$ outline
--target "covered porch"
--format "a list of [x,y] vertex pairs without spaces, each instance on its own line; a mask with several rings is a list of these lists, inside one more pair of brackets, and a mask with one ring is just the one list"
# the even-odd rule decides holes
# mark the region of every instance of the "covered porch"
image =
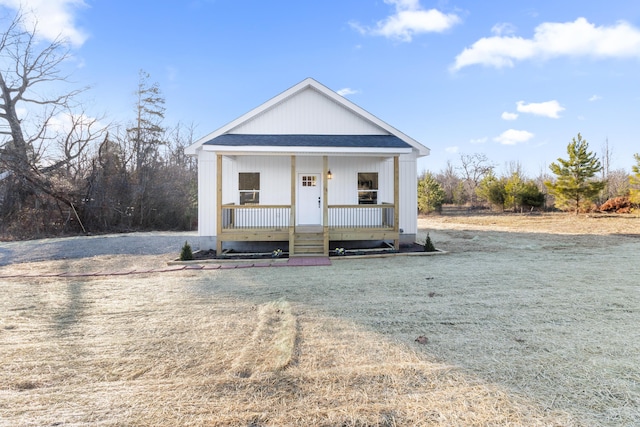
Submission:
[[[224,154],[216,153],[217,174],[216,185],[216,253],[222,254],[225,242],[288,242],[289,257],[328,255],[331,248],[331,242],[350,241],[389,241],[398,250],[400,245],[399,208],[400,181],[399,172],[399,155],[387,156],[384,162],[392,165],[390,172],[394,182],[387,183],[388,191],[380,191],[372,202],[357,198],[358,204],[343,204],[331,203],[331,182],[330,155],[326,154],[314,156],[322,164],[317,174],[303,174],[299,165],[309,161],[309,155],[288,154],[290,168],[288,182],[270,183],[281,186],[290,196],[287,204],[269,204],[234,202],[224,203],[224,180],[234,176],[225,172]],[[309,220],[308,212],[302,212],[310,206],[318,211],[317,219]],[[305,192],[307,185],[315,192],[310,198]]]

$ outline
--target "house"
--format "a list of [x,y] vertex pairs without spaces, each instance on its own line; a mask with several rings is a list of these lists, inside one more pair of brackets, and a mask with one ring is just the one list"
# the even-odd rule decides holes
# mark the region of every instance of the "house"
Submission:
[[186,154],[198,157],[198,214],[200,249],[216,249],[218,254],[227,248],[265,246],[267,250],[278,248],[288,250],[290,256],[326,254],[340,242],[354,241],[364,243],[386,241],[398,248],[402,242],[415,242],[417,230],[417,158],[429,155],[428,148],[311,78],[308,78],[233,121],[200,139],[185,149]]

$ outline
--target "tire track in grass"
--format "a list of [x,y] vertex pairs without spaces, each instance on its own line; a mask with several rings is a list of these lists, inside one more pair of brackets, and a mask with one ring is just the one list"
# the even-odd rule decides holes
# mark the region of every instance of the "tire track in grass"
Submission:
[[232,366],[233,375],[243,378],[248,378],[257,373],[279,372],[287,368],[292,362],[296,342],[297,322],[290,305],[287,301],[279,300],[260,305],[257,325],[252,335],[247,341]]

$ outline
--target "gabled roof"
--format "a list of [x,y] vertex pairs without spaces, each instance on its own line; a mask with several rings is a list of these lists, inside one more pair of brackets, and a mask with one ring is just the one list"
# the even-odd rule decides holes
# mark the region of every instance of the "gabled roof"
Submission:
[[[268,147],[310,147],[314,152],[321,147],[344,148],[348,150],[356,148],[369,148],[401,152],[410,152],[414,150],[418,156],[424,156],[429,154],[429,149],[407,135],[399,131],[350,101],[311,78],[308,78],[278,95],[261,105],[200,139],[185,149],[186,154],[194,155],[205,146],[209,149],[227,147],[260,147],[262,151]],[[329,100],[348,111],[344,111],[362,122],[362,128],[366,130],[366,135],[355,131],[328,135],[324,134],[312,134],[308,132],[285,134],[274,129],[274,133],[254,132],[244,132],[247,127],[251,130],[250,124],[259,120],[267,114],[275,111],[278,107],[304,93],[310,89],[319,94],[323,98]],[[373,136],[371,129],[378,129]]]

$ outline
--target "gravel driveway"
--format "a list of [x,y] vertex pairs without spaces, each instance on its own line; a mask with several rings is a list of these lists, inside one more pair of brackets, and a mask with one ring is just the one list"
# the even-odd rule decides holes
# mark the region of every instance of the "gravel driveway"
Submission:
[[181,248],[185,241],[189,241],[195,249],[197,236],[197,232],[139,232],[141,233],[114,234],[95,236],[81,236],[10,242],[0,242],[0,266],[16,263],[62,259],[72,259],[114,254],[151,255],[169,253],[179,254]]

